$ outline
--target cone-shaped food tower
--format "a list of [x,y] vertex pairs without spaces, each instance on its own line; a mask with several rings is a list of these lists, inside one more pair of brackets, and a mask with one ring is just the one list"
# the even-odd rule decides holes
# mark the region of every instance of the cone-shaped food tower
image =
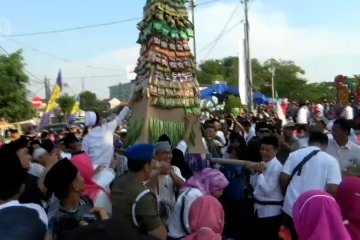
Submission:
[[[138,42],[141,46],[140,55],[135,72],[137,73],[137,77],[134,82],[134,96],[136,100],[133,109],[129,125],[129,129],[128,144],[139,142],[155,143],[161,134],[166,133],[175,144],[181,140],[185,131],[185,115],[200,114],[200,105],[198,83],[195,77],[195,63],[188,42],[193,35],[193,26],[188,17],[188,13],[185,4],[186,0],[148,0],[144,9],[144,19],[137,25],[140,32]],[[202,140],[199,121],[192,126],[192,133],[190,137],[189,153],[198,153],[202,154],[206,152]]]

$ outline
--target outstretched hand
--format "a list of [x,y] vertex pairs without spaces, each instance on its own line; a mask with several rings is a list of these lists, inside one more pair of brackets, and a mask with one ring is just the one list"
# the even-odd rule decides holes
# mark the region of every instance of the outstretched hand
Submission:
[[101,220],[106,220],[110,218],[105,208],[98,208],[96,207],[92,209],[91,208],[90,212],[96,214],[98,214]]

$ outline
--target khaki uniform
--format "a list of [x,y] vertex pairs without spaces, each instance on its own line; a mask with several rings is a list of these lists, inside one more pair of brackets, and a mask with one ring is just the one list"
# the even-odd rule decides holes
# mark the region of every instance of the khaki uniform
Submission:
[[132,225],[140,231],[148,233],[157,228],[161,225],[161,220],[159,216],[158,209],[157,200],[154,194],[146,194],[140,199],[136,205],[136,218],[140,225],[141,229],[137,228],[133,223],[132,216],[132,206],[136,199],[138,195],[146,189],[144,185],[140,180],[134,172],[128,172],[127,174],[121,177],[114,182],[112,189],[112,209],[113,213],[112,217],[115,219],[118,218],[122,218],[132,223]]

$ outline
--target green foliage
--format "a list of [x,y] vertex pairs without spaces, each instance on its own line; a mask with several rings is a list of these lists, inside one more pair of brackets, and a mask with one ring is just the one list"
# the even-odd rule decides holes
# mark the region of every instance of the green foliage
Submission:
[[[317,101],[323,98],[335,98],[336,94],[336,90],[332,82],[308,83],[304,76],[305,72],[302,68],[290,60],[280,60],[270,59],[262,63],[257,59],[252,59],[253,91],[262,93],[271,98],[271,85],[272,69],[275,69],[275,77],[274,75],[275,88],[279,98],[287,98],[298,101],[303,100]],[[223,59],[213,60],[208,60],[201,63],[197,73],[197,77],[200,84],[212,84],[216,81],[223,81],[232,86],[238,87],[238,80],[239,70],[238,66],[239,62],[237,57],[228,57]]]
[[28,77],[24,71],[24,64],[21,50],[16,52],[9,55],[9,56],[0,54],[0,118],[4,118],[6,121],[13,122],[24,120],[31,118],[35,116],[35,112],[27,98],[28,92],[26,88],[29,81]]
[[107,108],[106,104],[105,104],[99,100],[98,99],[95,93],[88,91],[86,91],[80,94],[80,109],[82,109],[84,111],[94,111],[98,112],[101,116],[104,116],[107,109]]
[[242,106],[241,102],[239,97],[233,95],[229,95],[227,101],[226,99],[225,107],[225,111],[228,112],[232,112],[232,109],[235,108],[241,108]]
[[220,60],[210,60],[202,62],[199,66],[197,73],[197,78],[200,84],[212,84],[216,81],[225,82],[229,85],[237,87],[238,71],[238,57],[228,57]]
[[63,115],[64,121],[65,122],[67,121],[68,117],[71,112],[73,107],[76,100],[74,96],[70,96],[67,94],[64,95],[59,97],[57,101],[58,104],[60,108]]

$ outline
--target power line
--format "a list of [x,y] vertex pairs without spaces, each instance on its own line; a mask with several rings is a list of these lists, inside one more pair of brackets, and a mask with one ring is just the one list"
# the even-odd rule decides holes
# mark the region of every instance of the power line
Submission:
[[11,41],[19,45],[29,49],[35,52],[51,57],[64,62],[71,63],[88,68],[95,69],[105,70],[116,71],[121,71],[118,69],[110,68],[90,65],[73,60],[61,57],[58,56],[48,52],[35,48],[26,44],[20,42],[13,39],[8,39]]
[[219,0],[211,0],[209,1],[200,3],[195,5],[196,6],[202,6],[210,4],[216,2],[221,1]]
[[[245,21],[243,20],[240,21],[224,32],[221,36],[219,40],[223,37],[228,33],[235,29],[237,27]],[[216,38],[210,42],[202,48],[199,51],[199,53],[203,52],[205,50],[210,47],[216,42],[218,38]]]
[[136,18],[132,18],[116,21],[115,21],[104,23],[89,25],[84,26],[72,27],[61,29],[45,31],[28,33],[14,34],[4,35],[0,35],[0,37],[23,37],[32,36],[43,35],[59,33],[74,31],[83,30],[85,29],[96,28],[100,27],[113,25],[118,24],[135,21],[140,19],[142,18],[137,17]]
[[219,34],[217,38],[215,40],[211,48],[205,58],[206,58],[210,55],[220,39],[221,38],[228,27],[233,18],[241,3],[239,0],[235,7],[233,11],[225,25],[222,30]]
[[103,75],[87,76],[71,77],[64,77],[63,79],[67,80],[74,79],[85,79],[100,78],[112,78],[125,76],[127,74],[117,74],[115,75]]
[[[42,80],[38,78],[38,77],[33,74],[28,70],[24,67],[23,66],[24,71],[28,73],[28,74],[36,79],[37,80],[30,80],[32,81],[41,84],[39,83],[43,84]],[[10,55],[0,44],[0,48],[7,56],[11,56]]]
[[[43,35],[53,34],[60,33],[75,31],[83,30],[88,29],[101,27],[115,25],[130,22],[137,21],[143,19],[140,17],[134,17],[132,18],[131,18],[120,20],[103,23],[88,25],[83,26],[71,27],[60,29],[51,30],[45,31],[34,32],[26,33],[13,34],[3,35],[5,34],[0,35],[0,37],[6,37],[10,38],[21,37],[25,37]],[[210,4],[214,2],[221,1],[219,0],[211,0],[209,1],[203,2],[196,5],[197,6],[202,6]]]

